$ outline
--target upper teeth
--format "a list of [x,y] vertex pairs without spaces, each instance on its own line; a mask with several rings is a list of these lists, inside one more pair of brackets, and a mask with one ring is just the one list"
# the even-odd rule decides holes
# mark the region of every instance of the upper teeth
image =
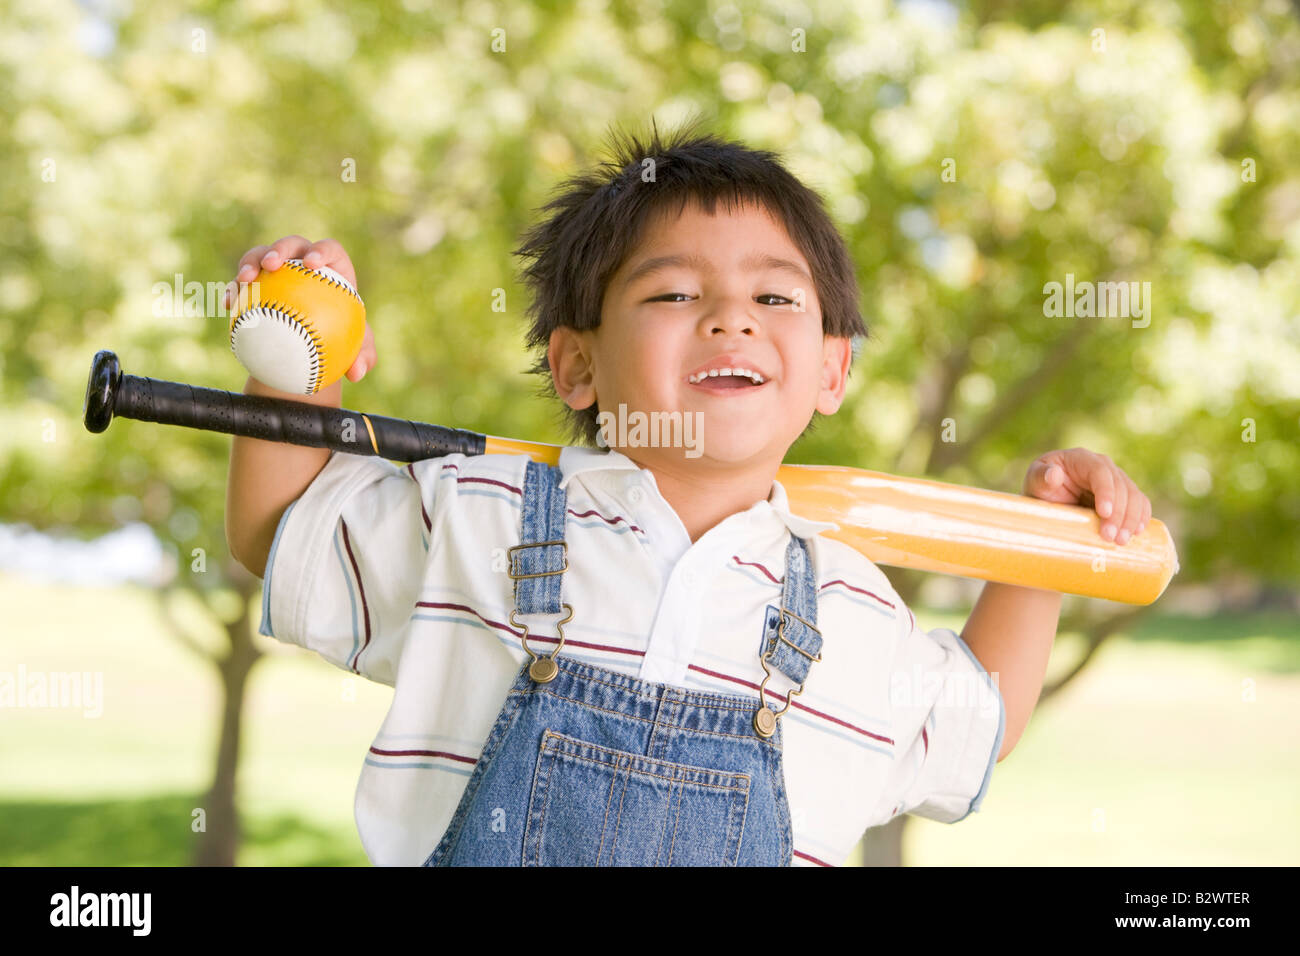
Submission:
[[749,377],[756,384],[762,384],[765,380],[762,375],[749,369],[737,368],[722,368],[697,373],[690,376],[688,381],[693,384],[698,383],[707,377],[732,376],[732,375]]

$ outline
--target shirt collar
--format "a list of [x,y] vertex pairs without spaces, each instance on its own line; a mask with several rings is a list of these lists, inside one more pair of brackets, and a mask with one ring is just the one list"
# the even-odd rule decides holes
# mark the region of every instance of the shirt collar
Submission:
[[[641,466],[620,452],[612,448],[603,450],[581,446],[564,446],[560,451],[559,464],[562,475],[559,486],[565,489],[570,479],[581,473],[605,470],[640,470]],[[839,530],[839,525],[834,522],[818,521],[794,514],[790,510],[787,492],[779,481],[774,480],[772,489],[767,500],[754,504],[754,510],[769,510],[788,527],[793,534],[800,537],[812,537],[826,530]]]
[[581,446],[563,446],[559,456],[559,465],[562,475],[559,487],[564,489],[572,478],[585,472],[603,470],[639,470],[640,466],[622,453],[612,448],[605,450]]

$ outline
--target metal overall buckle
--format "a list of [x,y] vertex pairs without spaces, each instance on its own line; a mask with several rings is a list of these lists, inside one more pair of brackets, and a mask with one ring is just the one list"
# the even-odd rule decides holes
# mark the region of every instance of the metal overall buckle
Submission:
[[[508,576],[512,581],[563,574],[569,567],[567,556],[567,543],[562,539],[552,541],[525,543],[507,548]],[[527,625],[516,620],[517,606],[510,612],[509,619],[511,624],[524,630],[521,637],[523,648],[530,658],[529,675],[532,680],[538,683],[546,683],[554,679],[559,670],[553,659],[564,646],[563,624],[568,622],[573,616],[573,610],[570,604],[562,603],[562,608],[568,608],[568,614],[555,624],[560,640],[551,656],[537,655],[529,647],[527,641],[529,630]],[[514,573],[514,552],[525,548],[549,546],[561,545],[564,562],[563,567],[557,570],[522,574]]]
[[773,643],[771,649],[759,657],[766,675],[759,688],[760,700],[760,708],[756,711],[753,722],[754,729],[761,738],[770,739],[775,733],[778,719],[788,711],[794,697],[802,693],[806,682],[806,676],[797,689],[788,692],[785,707],[776,713],[767,707],[765,699],[765,688],[773,673],[768,663],[781,641],[815,663],[822,661],[820,653],[814,656],[787,639],[784,634],[785,620],[787,614],[821,636],[821,632],[818,628],[781,605],[777,635],[778,641]]

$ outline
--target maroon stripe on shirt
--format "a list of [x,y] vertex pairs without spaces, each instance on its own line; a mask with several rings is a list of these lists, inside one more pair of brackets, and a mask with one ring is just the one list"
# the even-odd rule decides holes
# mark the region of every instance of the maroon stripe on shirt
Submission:
[[[431,602],[421,601],[416,603],[417,607],[461,610],[472,614],[480,619],[485,624],[508,632],[517,638],[522,635],[522,631],[517,631],[507,623],[492,620],[484,617],[473,608],[465,605],[445,602]],[[580,641],[566,638],[565,645],[593,649],[644,657],[644,651],[603,644]],[[559,644],[558,637],[530,633],[529,637],[530,641]]]
[[731,558],[739,564],[755,567],[762,571],[772,582],[779,584],[783,582],[774,576],[764,565],[758,563],[745,561],[741,560],[736,554]]
[[617,516],[611,519],[604,516],[593,510],[589,510],[582,513],[578,513],[572,509],[568,509],[568,513],[578,518],[594,515],[600,518],[604,521],[610,524],[615,524],[620,521],[627,523],[630,529],[636,532],[644,533],[641,529],[622,516]]
[[[796,701],[791,702],[792,707],[834,723],[873,739],[893,745],[895,741],[891,738],[874,733]],[[760,685],[738,678],[718,672],[696,665],[688,665],[688,669],[697,671],[717,678],[748,687],[757,691]],[[786,697],[774,691],[764,691],[766,695],[782,702],[786,702]]]
[[354,673],[359,673],[357,662],[361,653],[367,648],[371,638],[371,631],[367,601],[365,595],[364,587],[357,563],[350,544],[350,539],[345,521],[340,518],[343,540],[361,596],[365,631],[365,641],[354,657],[351,666]]
[[419,483],[413,470],[413,464],[408,464],[407,469],[413,481],[415,481],[417,486],[417,492],[420,496],[420,504],[422,516],[427,530],[431,532],[431,522],[423,501],[422,492],[419,491]]
[[924,726],[922,728],[922,736],[924,747],[924,754],[928,757],[928,734]]
[[841,579],[836,579],[821,586],[819,590],[823,590],[835,584],[840,584],[852,591],[866,595],[878,601],[891,609],[896,609],[894,604],[865,589],[851,585]]
[[811,855],[798,850],[794,850],[793,855],[814,863],[823,867],[832,867],[832,865]]
[[459,477],[456,479],[458,483],[482,483],[496,485],[511,491],[522,496],[522,490],[519,488],[498,480],[481,477],[469,476],[467,477]]
[[449,759],[471,764],[477,764],[477,758],[468,757],[446,752],[423,750],[383,750],[370,746],[369,751],[374,754],[384,756],[425,756]]
[[[517,638],[523,633],[516,630],[508,624],[486,618],[472,607],[457,603],[418,601],[415,606],[436,609],[460,610],[472,614],[487,625],[508,632]],[[892,745],[896,742],[888,737],[877,734],[794,700],[793,707],[876,740]],[[565,645],[644,657],[645,651],[601,644],[565,639]],[[689,669],[757,691],[760,686],[756,683],[696,665],[687,665]],[[540,643],[559,644],[558,637],[530,634],[529,639]],[[771,690],[768,695],[784,703],[787,698]]]
[[[594,515],[611,524],[615,524],[621,521],[627,524],[635,532],[644,533],[643,529],[636,526],[623,516],[617,516],[612,519],[600,514],[595,509],[580,513],[568,508],[568,513],[580,518]],[[522,489],[498,480],[482,477],[468,476],[457,478],[457,482],[471,482],[491,484],[500,486],[522,496]],[[444,467],[456,467],[451,464]]]

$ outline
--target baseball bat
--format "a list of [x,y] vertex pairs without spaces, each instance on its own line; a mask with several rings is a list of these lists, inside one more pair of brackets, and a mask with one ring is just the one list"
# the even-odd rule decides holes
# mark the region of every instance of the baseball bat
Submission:
[[[1093,509],[924,479],[902,477],[850,467],[783,464],[776,477],[787,490],[791,511],[815,520],[836,522],[840,528],[822,533],[847,544],[874,562],[1142,605],[1156,601],[1179,568],[1174,543],[1164,523],[1152,517],[1145,530],[1121,547],[1100,536],[1100,520]],[[270,397],[249,395],[124,374],[114,352],[103,350],[94,355],[82,413],[87,430],[102,433],[116,416],[409,462],[451,454],[527,454],[535,460],[557,465],[561,446],[490,436],[465,430]]]

